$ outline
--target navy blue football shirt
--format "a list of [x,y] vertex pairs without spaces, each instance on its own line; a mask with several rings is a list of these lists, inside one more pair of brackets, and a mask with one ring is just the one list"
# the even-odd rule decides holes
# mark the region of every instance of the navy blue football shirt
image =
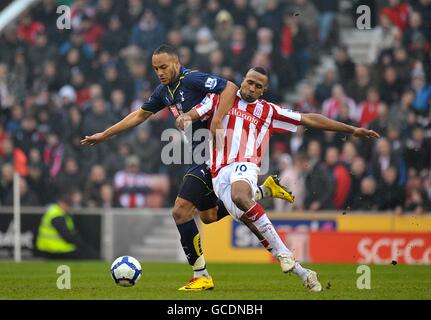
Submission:
[[[207,93],[221,93],[224,89],[227,83],[225,79],[205,73],[197,71],[192,71],[181,65],[179,80],[175,83],[168,85],[159,84],[150,97],[143,105],[140,109],[156,113],[168,106],[175,119],[182,113],[186,113],[203,100]],[[193,123],[192,130],[193,133],[200,128],[208,128],[208,124],[206,120],[204,121],[197,121]],[[193,142],[193,148],[200,142]]]

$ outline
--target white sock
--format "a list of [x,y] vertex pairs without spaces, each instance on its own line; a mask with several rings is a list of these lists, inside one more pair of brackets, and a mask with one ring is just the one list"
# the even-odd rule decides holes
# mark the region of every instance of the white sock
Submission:
[[271,222],[268,218],[266,214],[263,214],[258,220],[253,222],[253,223],[262,235],[269,243],[272,248],[272,254],[275,258],[281,253],[290,253],[292,252],[288,249],[280,238]]
[[298,261],[297,263],[296,261],[295,266],[292,271],[292,273],[293,273],[300,277],[303,282],[306,278],[309,270],[302,267]]
[[206,278],[210,278],[210,276],[206,268],[205,260],[203,255],[202,255],[198,257],[198,258],[195,262],[192,268],[193,268],[194,273],[193,277],[196,278],[200,278],[204,277]]

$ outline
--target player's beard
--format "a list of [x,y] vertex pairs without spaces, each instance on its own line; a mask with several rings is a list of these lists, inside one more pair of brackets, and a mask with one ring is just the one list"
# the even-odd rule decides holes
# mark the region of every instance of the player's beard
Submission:
[[240,92],[242,99],[249,103],[251,103],[257,100],[252,96],[247,94],[244,94]]

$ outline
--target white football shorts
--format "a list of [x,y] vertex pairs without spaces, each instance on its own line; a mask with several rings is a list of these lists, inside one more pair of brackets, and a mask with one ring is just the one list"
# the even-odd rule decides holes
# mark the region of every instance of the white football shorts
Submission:
[[236,181],[244,181],[248,183],[252,190],[253,197],[258,188],[257,182],[260,169],[256,164],[249,162],[235,162],[221,169],[216,177],[212,179],[214,192],[220,200],[222,200],[226,208],[234,219],[237,220],[242,216],[244,212],[238,208],[232,200],[231,193],[231,185]]

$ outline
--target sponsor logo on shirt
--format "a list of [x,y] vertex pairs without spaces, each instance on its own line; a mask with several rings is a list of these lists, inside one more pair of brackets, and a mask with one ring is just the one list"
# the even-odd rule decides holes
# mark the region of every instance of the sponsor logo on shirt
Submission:
[[229,111],[229,112],[230,115],[234,116],[239,117],[257,126],[260,120],[260,119],[255,117],[255,116],[244,111],[236,108],[234,108]]

